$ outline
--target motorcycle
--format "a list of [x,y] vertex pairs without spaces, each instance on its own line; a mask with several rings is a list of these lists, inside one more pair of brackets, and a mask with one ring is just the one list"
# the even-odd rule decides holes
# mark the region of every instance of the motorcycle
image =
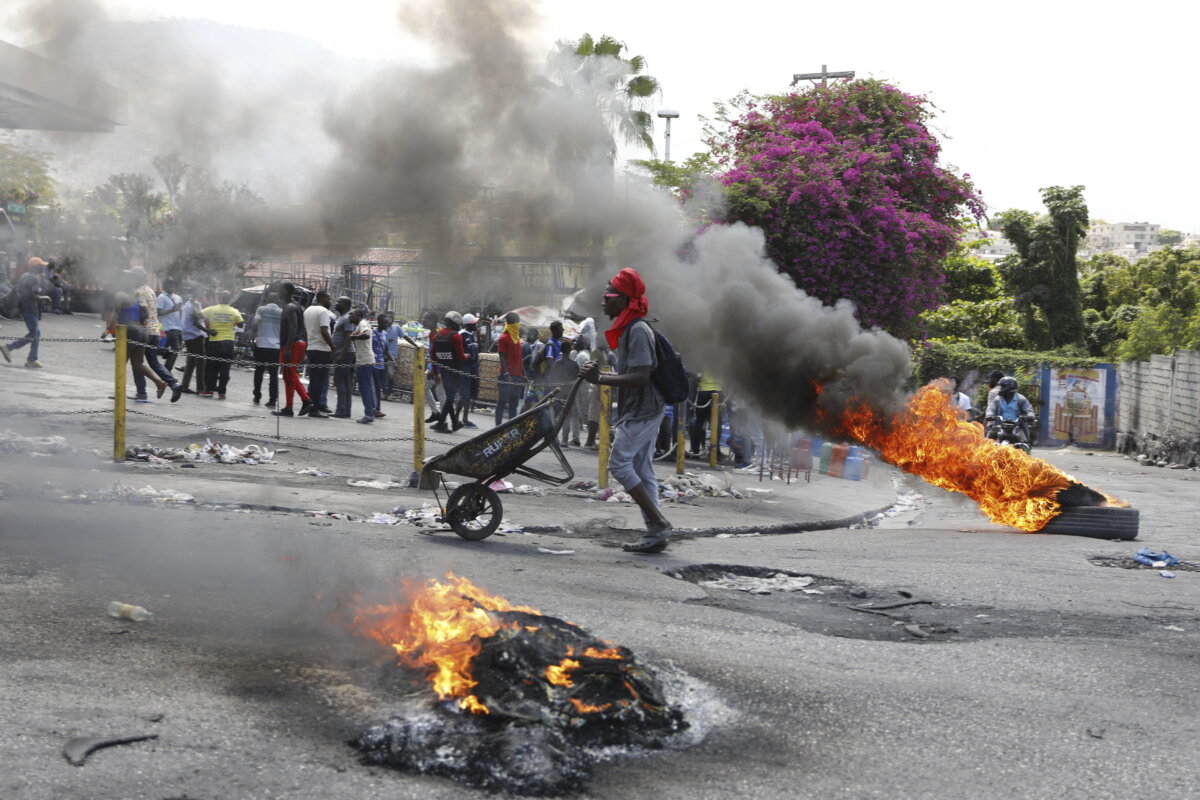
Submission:
[[993,419],[987,435],[1001,446],[1010,446],[1021,450],[1027,454],[1031,449],[1028,432],[1029,428],[1027,419],[1017,420],[1003,420]]

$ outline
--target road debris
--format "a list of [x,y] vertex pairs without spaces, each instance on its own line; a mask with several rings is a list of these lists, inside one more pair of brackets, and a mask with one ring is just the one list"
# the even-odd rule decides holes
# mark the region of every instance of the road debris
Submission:
[[1142,547],[1135,554],[1132,559],[1140,564],[1156,568],[1160,568],[1174,566],[1180,563],[1180,559],[1172,555],[1166,551],[1156,552],[1147,547]]
[[63,749],[63,755],[73,766],[83,766],[89,755],[97,750],[107,747],[157,739],[159,734],[147,734],[113,738],[101,737],[77,737],[68,741]]
[[296,471],[298,475],[306,475],[316,477],[327,477],[332,474],[316,468],[307,468]]
[[126,449],[126,459],[149,461],[153,458],[162,461],[199,463],[243,464],[252,465],[269,462],[274,458],[275,453],[264,446],[253,444],[242,447],[206,440],[204,445],[194,443],[185,448],[164,448],[149,444],[136,445]]
[[46,457],[54,455],[75,453],[76,450],[65,437],[55,435],[30,437],[22,435],[10,429],[0,430],[0,454],[21,454],[36,457]]
[[540,546],[536,548],[537,552],[554,555],[563,555],[574,554],[575,550],[556,550]]
[[778,592],[802,592],[808,594],[822,594],[821,590],[809,588],[815,579],[810,576],[796,576],[780,573],[762,577],[729,573],[725,573],[722,578],[700,581],[699,585],[706,587],[740,591],[760,595],[766,595]]

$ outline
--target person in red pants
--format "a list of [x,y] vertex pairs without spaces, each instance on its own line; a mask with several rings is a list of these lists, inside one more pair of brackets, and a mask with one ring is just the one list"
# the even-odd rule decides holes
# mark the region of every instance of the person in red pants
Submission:
[[303,310],[295,298],[295,286],[290,282],[285,282],[280,285],[280,293],[284,306],[280,327],[280,361],[284,386],[285,404],[271,413],[277,416],[296,416],[293,407],[293,398],[297,394],[303,403],[298,414],[321,417],[325,416],[312,406],[307,392],[299,377],[297,364],[303,363],[307,346]]

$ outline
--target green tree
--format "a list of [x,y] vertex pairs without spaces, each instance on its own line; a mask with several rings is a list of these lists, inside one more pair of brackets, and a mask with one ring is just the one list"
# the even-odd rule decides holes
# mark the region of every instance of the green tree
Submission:
[[1082,313],[1076,254],[1087,233],[1088,215],[1082,185],[1067,188],[1055,186],[1040,190],[1048,212],[1046,216],[1038,217],[1028,211],[1010,210],[999,215],[999,228],[1018,253],[1001,262],[1000,269],[1007,290],[1011,293],[1029,338],[1035,342],[1043,326],[1051,347],[1084,344],[1085,334]]
[[20,147],[0,137],[0,202],[9,201],[23,204],[27,206],[52,204],[56,198],[55,183],[52,177],[47,154]]
[[1167,246],[1178,246],[1183,240],[1183,233],[1177,230],[1163,228],[1159,230],[1158,239],[1158,243]]
[[610,127],[609,157],[615,162],[618,149],[618,138],[626,143],[642,146],[653,154],[656,150],[653,138],[653,118],[647,109],[650,100],[662,91],[658,80],[644,72],[647,65],[646,59],[639,55],[625,57],[626,45],[613,37],[604,35],[596,39],[585,33],[578,41],[558,41],[549,61],[549,71],[552,78],[572,91],[593,94],[598,111]]
[[1129,327],[1127,338],[1117,347],[1117,356],[1122,360],[1131,360],[1144,361],[1156,354],[1169,355],[1182,344],[1186,318],[1170,305],[1163,304],[1156,307],[1147,308],[1133,320]]

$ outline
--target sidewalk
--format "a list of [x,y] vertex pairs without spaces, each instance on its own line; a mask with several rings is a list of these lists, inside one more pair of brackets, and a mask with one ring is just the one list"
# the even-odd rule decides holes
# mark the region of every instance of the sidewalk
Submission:
[[[413,405],[385,401],[386,417],[366,426],[347,419],[278,418],[250,402],[252,372],[234,369],[226,402],[186,395],[178,402],[128,403],[126,446],[148,443],[161,448],[182,448],[209,440],[240,446],[253,443],[275,452],[272,462],[255,465],[198,464],[193,468],[154,469],[141,462],[104,464],[112,449],[111,415],[104,413],[26,417],[0,414],[0,429],[66,436],[75,448],[100,454],[93,471],[59,470],[46,463],[57,487],[93,492],[120,484],[186,492],[199,503],[274,506],[296,511],[321,510],[363,517],[434,502],[433,492],[406,488],[413,466]],[[748,470],[712,469],[698,461],[687,461],[685,476],[736,490],[743,498],[702,496],[664,502],[665,512],[678,529],[838,521],[893,504],[895,469],[873,461],[866,481],[851,481],[813,473],[809,482],[794,473],[790,483]],[[113,345],[98,342],[99,322],[93,314],[45,319],[43,337],[78,341],[43,344],[45,370],[33,371],[10,366],[2,374],[8,387],[8,408],[59,412],[111,410]],[[513,486],[530,485],[534,494],[502,494],[506,519],[516,525],[546,528],[606,519],[616,526],[640,527],[640,516],[632,502],[605,502],[590,492],[567,488],[577,483],[598,480],[598,452],[575,447],[565,451],[576,476],[566,487],[554,487],[512,475]],[[431,434],[424,447],[428,458],[490,428],[491,411],[472,415],[480,429]],[[561,472],[553,456],[544,451],[529,464],[555,475]],[[384,489],[353,487],[346,481],[374,477],[400,486]],[[659,462],[656,471],[661,484],[676,475],[674,462]],[[307,468],[329,473],[327,478],[298,474]],[[447,474],[446,481],[464,480]]]

